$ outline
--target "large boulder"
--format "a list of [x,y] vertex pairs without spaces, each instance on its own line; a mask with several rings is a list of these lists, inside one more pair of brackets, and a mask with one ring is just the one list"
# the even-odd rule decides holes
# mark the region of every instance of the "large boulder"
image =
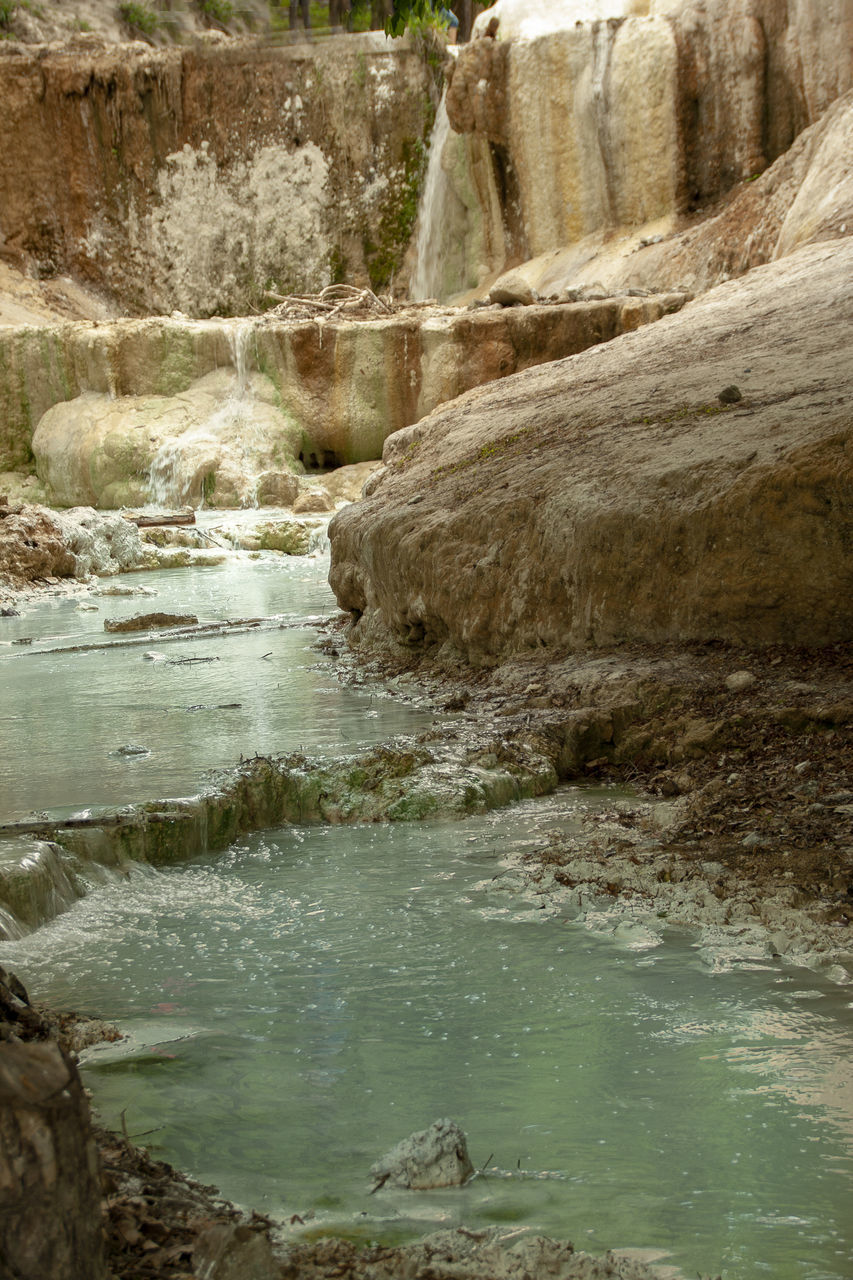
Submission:
[[186,390],[172,396],[120,397],[88,392],[71,401],[56,404],[42,416],[31,442],[39,475],[56,506],[89,505],[106,509],[155,501],[170,506],[240,507],[253,504],[259,477],[267,477],[282,460],[295,462],[303,434],[280,408],[274,386],[260,374],[251,374],[242,387],[229,371],[220,370],[195,381]]
[[54,514],[37,505],[9,504],[0,498],[0,580],[7,580],[13,585],[51,577],[70,577],[75,575],[76,559],[67,543],[64,531]]
[[[813,246],[714,289],[673,316],[575,356],[470,392],[385,446],[385,472],[369,498],[338,513],[331,524],[332,584],[340,604],[353,615],[353,640],[428,648],[445,644],[474,661],[492,661],[511,651],[561,649],[626,642],[711,641],[820,645],[849,639],[853,625],[851,504],[853,500],[853,365],[846,355],[853,343],[853,237]],[[720,392],[735,385],[742,399],[721,401]]]

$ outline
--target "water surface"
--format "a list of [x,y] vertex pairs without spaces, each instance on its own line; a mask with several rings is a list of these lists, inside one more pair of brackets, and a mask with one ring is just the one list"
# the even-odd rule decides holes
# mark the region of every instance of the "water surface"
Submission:
[[[139,596],[50,597],[21,617],[0,619],[0,821],[21,818],[36,810],[58,815],[96,805],[113,805],[196,793],[213,769],[234,766],[242,756],[290,752],[335,753],[354,750],[431,722],[431,718],[378,693],[340,686],[327,659],[316,648],[315,623],[335,610],[327,580],[328,556],[232,558],[222,566],[125,575],[102,583],[108,589],[142,586],[155,594]],[[196,638],[141,637],[105,633],[104,619],[121,619],[155,611],[196,615],[201,623],[254,618],[267,620],[263,628]]]
[[[689,1275],[707,1269],[744,1280],[763,1274],[788,1280],[850,1280],[853,1107],[849,995],[773,965],[713,975],[684,937],[637,952],[496,892],[500,853],[550,827],[573,824],[579,810],[609,797],[570,791],[499,814],[455,823],[271,830],[240,842],[225,855],[178,870],[140,873],[122,886],[100,890],[29,940],[0,947],[41,993],[119,1019],[136,1046],[95,1055],[86,1077],[107,1119],[115,1125],[125,1107],[131,1133],[150,1131],[155,1150],[238,1201],[283,1216],[313,1214],[315,1230],[389,1240],[454,1223],[509,1223],[572,1238],[579,1247],[640,1246],[667,1250]],[[369,1165],[399,1139],[447,1114],[467,1130],[473,1162],[488,1172],[462,1191],[369,1193]]]

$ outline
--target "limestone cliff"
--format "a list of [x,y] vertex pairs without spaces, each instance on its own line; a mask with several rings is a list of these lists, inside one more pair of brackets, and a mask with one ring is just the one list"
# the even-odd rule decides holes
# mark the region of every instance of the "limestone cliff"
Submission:
[[[853,2],[849,0],[691,0],[648,0],[563,6],[568,19],[576,9],[580,18],[547,35],[518,35],[511,21],[518,8],[517,0],[498,0],[498,39],[476,39],[459,53],[448,88],[447,107],[452,127],[466,136],[464,177],[459,180],[459,216],[452,237],[472,237],[468,224],[477,223],[481,258],[456,275],[456,290],[472,286],[472,273],[484,278],[510,265],[613,229],[657,224],[657,232],[673,231],[679,217],[708,209],[735,186],[762,173],[841,95],[853,88]],[[450,139],[448,172],[458,169],[459,142]],[[469,186],[479,195],[474,209],[464,195]],[[590,18],[590,9],[608,16]]]
[[85,36],[67,45],[36,47],[0,41],[0,110],[5,126],[0,158],[0,257],[37,275],[69,274],[121,300],[125,314],[184,312],[195,315],[243,313],[263,303],[266,289],[312,291],[342,277],[384,287],[400,269],[415,217],[426,137],[434,114],[432,73],[425,59],[409,43],[370,33],[277,48],[240,42],[155,50],[138,44],[109,46]]
[[754,644],[824,644],[848,638],[853,622],[853,366],[847,356],[853,341],[853,238],[807,248],[710,291],[673,316],[575,356],[471,392],[385,444],[386,473],[370,498],[338,514],[331,525],[332,584],[340,604],[352,613],[354,641],[449,649],[477,662],[525,649],[548,651],[614,643],[724,640]]

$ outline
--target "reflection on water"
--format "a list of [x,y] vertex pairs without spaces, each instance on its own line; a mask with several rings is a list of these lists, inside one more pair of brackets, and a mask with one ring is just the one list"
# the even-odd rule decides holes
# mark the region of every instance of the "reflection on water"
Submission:
[[[83,805],[116,804],[195,793],[210,769],[232,766],[243,756],[303,750],[322,753],[352,750],[421,726],[427,718],[391,700],[339,686],[327,662],[314,648],[310,620],[333,612],[334,601],[327,583],[327,557],[254,561],[236,559],[215,568],[128,575],[110,581],[109,587],[142,586],[157,593],[151,597],[93,596],[82,610],[75,599],[53,598],[20,618],[3,619],[0,631],[1,731],[4,749],[0,757],[0,820],[19,818],[36,809],[60,813]],[[156,611],[197,615],[201,623],[240,618],[275,618],[286,627],[174,641],[156,635],[143,644],[128,645],[104,631],[104,621]],[[106,647],[79,649],[88,643]]]
[[[154,1140],[159,1152],[241,1201],[276,1213],[315,1213],[316,1228],[398,1239],[446,1223],[510,1222],[570,1238],[583,1247],[642,1246],[668,1250],[689,1275],[705,1269],[746,1280],[762,1274],[794,1280],[849,1280],[852,1259],[850,1111],[837,1085],[849,1081],[851,1014],[838,990],[773,967],[713,975],[685,939],[638,954],[522,904],[512,909],[490,889],[500,850],[567,821],[571,792],[503,813],[451,824],[284,830],[259,834],[226,853],[181,870],[140,873],[124,890],[101,890],[36,935],[0,950],[38,990],[121,1019],[135,1043],[94,1055],[86,1078],[110,1121],[126,1106],[131,1133],[161,1126]],[[448,1114],[468,1132],[473,1163],[489,1170],[460,1192],[368,1194],[370,1163],[398,1139]]]

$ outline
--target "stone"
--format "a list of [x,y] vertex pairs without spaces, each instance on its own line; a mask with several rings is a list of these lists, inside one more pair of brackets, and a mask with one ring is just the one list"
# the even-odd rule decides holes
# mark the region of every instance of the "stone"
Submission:
[[719,392],[717,398],[721,404],[727,405],[740,402],[743,398],[741,391],[736,385],[728,385]]
[[[383,482],[370,497],[338,512],[330,523],[331,582],[340,606],[356,620],[350,636],[355,643],[395,648],[399,643],[488,663],[510,653],[613,644],[723,640],[740,645],[832,644],[845,641],[853,628],[853,595],[849,590],[848,515],[853,495],[853,423],[843,407],[853,399],[853,366],[837,356],[853,344],[853,319],[847,282],[853,275],[853,239],[811,245],[708,292],[676,314],[576,356],[495,382],[420,422],[416,446],[399,455],[388,439]],[[747,369],[748,408],[726,408],[707,394],[733,367]],[[789,297],[797,296],[797,343],[792,348]]]
[[756,678],[754,674],[746,670],[740,670],[729,675],[725,680],[725,686],[730,692],[737,693],[744,692],[754,686],[756,682]]
[[[565,284],[596,277],[598,256],[629,286],[693,285],[689,277],[704,276],[709,285],[738,272],[740,260],[767,261],[766,230],[772,221],[781,253],[848,225],[853,178],[843,158],[850,148],[841,132],[816,160],[820,168],[831,167],[836,179],[822,180],[817,171],[792,210],[797,188],[782,192],[759,178],[836,100],[853,89],[853,15],[846,0],[833,0],[816,10],[778,0],[659,0],[630,6],[622,0],[543,7],[501,0],[500,41],[475,40],[460,49],[446,98],[451,124],[468,141],[468,155],[460,155],[457,138],[444,150],[458,216],[448,221],[436,253],[451,256],[467,239],[479,246],[483,278],[532,257],[543,261],[576,244],[575,274],[530,282],[541,294],[558,293]],[[708,210],[740,183],[735,209],[711,215],[718,234],[728,228],[709,255],[695,220],[696,208]],[[471,287],[467,260],[452,280],[443,279],[443,299]],[[642,260],[620,243],[627,227],[637,228],[636,249],[644,246]],[[670,253],[678,216],[690,209],[692,225],[675,237],[678,254]],[[500,181],[492,173],[492,154],[500,156]],[[763,191],[751,194],[747,188],[756,178]]]
[[216,1224],[200,1233],[193,1247],[193,1273],[197,1280],[281,1280],[281,1266],[277,1260],[266,1232],[243,1224]]
[[299,489],[298,479],[291,471],[268,470],[260,473],[257,477],[255,484],[255,495],[258,506],[273,506],[290,507],[297,496]]
[[77,566],[74,555],[67,543],[63,529],[56,514],[34,505],[22,507],[19,511],[0,517],[0,578],[18,584],[58,574],[63,577],[73,577]]
[[504,305],[531,305],[538,300],[538,295],[520,271],[509,271],[500,276],[491,287],[489,291],[489,302]]
[[127,618],[111,619],[104,619],[104,630],[111,633],[121,633],[163,628],[184,627],[197,625],[199,620],[196,615],[186,614],[176,614],[160,612],[152,612]]
[[[416,196],[418,174],[409,157],[424,144],[433,113],[434,72],[410,41],[386,42],[384,35],[366,33],[338,41],[275,46],[226,40],[221,47],[192,40],[182,48],[153,48],[140,43],[76,50],[72,58],[62,47],[4,49],[0,112],[7,125],[0,160],[0,221],[11,257],[35,275],[78,275],[104,294],[145,314],[243,314],[270,301],[264,292],[315,292],[328,284],[335,269],[364,284],[400,271],[412,227],[406,208]],[[112,148],[111,120],[127,120],[119,151]],[[78,110],[83,85],[88,85],[86,119]],[[182,7],[169,16],[169,25],[190,9]]]
[[474,1169],[468,1154],[466,1136],[459,1126],[449,1119],[443,1119],[433,1123],[428,1129],[414,1133],[398,1144],[370,1168],[370,1175],[374,1180],[373,1192],[385,1186],[419,1190],[451,1186],[461,1186],[473,1175]]
[[318,486],[302,489],[292,504],[293,514],[324,514],[334,510],[335,506],[334,500],[325,487]]
[[[327,321],[322,325],[272,320],[191,322],[162,318],[89,326],[56,325],[20,330],[0,329],[0,467],[31,467],[33,453],[41,479],[32,484],[57,506],[134,507],[153,501],[166,506],[246,507],[287,497],[294,490],[290,474],[322,469],[326,488],[337,499],[335,471],[377,462],[387,436],[469,389],[530,366],[571,355],[679,307],[686,296],[662,295],[638,301],[629,321],[621,298],[583,306],[513,307],[472,315],[461,310],[382,319]],[[245,352],[241,375],[233,365],[232,343]]]

